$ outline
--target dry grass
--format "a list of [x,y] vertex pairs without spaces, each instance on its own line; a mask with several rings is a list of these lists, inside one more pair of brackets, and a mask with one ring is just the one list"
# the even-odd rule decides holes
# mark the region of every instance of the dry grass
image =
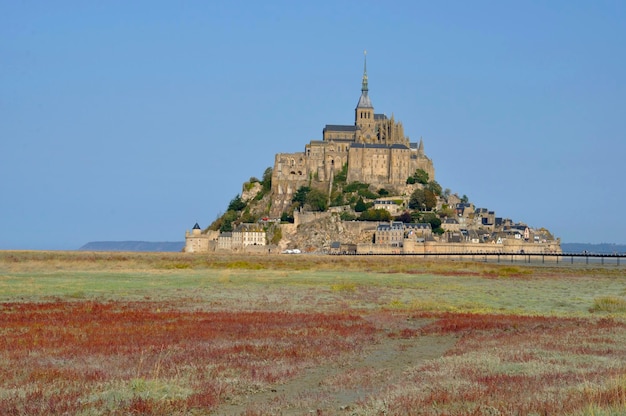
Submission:
[[13,270],[98,270],[103,268],[123,270],[230,269],[265,270],[360,271],[366,272],[459,275],[508,278],[515,277],[529,278],[537,274],[558,276],[563,274],[564,269],[567,276],[586,276],[590,274],[616,277],[623,275],[623,270],[618,267],[602,267],[578,265],[574,267],[547,265],[534,265],[520,264],[514,265],[438,259],[426,259],[419,256],[343,256],[259,254],[214,254],[160,253],[26,251],[25,251],[0,251],[0,265]]
[[591,310],[595,312],[624,313],[626,313],[626,299],[621,297],[611,296],[603,296],[595,299]]

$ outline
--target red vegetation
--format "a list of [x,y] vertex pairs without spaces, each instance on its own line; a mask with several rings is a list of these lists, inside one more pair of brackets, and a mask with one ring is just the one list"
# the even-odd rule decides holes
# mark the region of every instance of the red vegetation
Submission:
[[[416,408],[425,409],[426,414],[450,415],[471,414],[565,414],[579,412],[592,404],[600,406],[626,406],[626,384],[621,381],[626,373],[626,346],[622,341],[626,332],[626,324],[612,319],[591,320],[525,316],[464,314],[447,313],[439,315],[435,321],[420,330],[422,334],[455,334],[460,338],[455,347],[448,351],[444,359],[433,362],[416,372],[410,381],[412,385],[429,386],[420,393],[398,393],[389,407],[391,414],[410,415]],[[419,313],[417,317],[434,316]]]
[[[411,341],[425,335],[457,336],[458,342],[443,358],[429,361],[420,368],[409,368],[403,377],[373,395],[372,402],[386,404],[386,414],[413,415],[418,408],[424,414],[450,415],[473,414],[551,414],[576,413],[590,404],[626,407],[626,341],[626,324],[617,320],[443,313],[418,313],[411,317],[390,313],[339,313],[238,311],[193,311],[175,308],[174,304],[150,302],[52,302],[48,303],[0,303],[0,415],[35,415],[88,413],[160,415],[206,413],[219,405],[278,383],[286,382],[306,369],[335,362],[346,362],[345,358],[387,335],[409,346]],[[336,375],[345,384],[359,372]]]
[[[10,303],[0,305],[0,373],[1,387],[5,392],[0,399],[0,414],[71,414],[90,408],[110,407],[113,413],[128,414],[167,414],[184,412],[194,408],[211,408],[246,386],[283,381],[307,367],[356,350],[375,333],[375,328],[359,317],[347,314],[267,312],[229,312],[185,311],[170,309],[164,304],[148,303],[54,302],[50,303]],[[148,395],[134,394],[129,383],[133,380],[150,380],[155,386],[186,385],[191,391],[184,394],[164,393],[168,400],[156,400]],[[117,385],[119,398],[108,399],[102,390],[112,390]]]

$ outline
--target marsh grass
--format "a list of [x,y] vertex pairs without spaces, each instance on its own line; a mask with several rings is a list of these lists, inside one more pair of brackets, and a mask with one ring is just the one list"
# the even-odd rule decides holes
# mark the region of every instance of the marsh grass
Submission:
[[[625,414],[626,328],[621,321],[626,310],[624,269],[485,264],[478,262],[426,261],[418,258],[358,257],[286,256],[195,255],[167,253],[0,252],[0,303],[6,328],[2,328],[0,366],[5,382],[0,387],[0,400],[25,414],[70,414],[67,403],[86,402],[86,415],[102,409],[113,414],[169,414],[213,406],[271,383],[285,383],[305,364],[288,359],[275,360],[270,352],[283,347],[287,358],[295,351],[284,347],[296,342],[309,366],[332,353],[326,346],[330,340],[344,342],[343,331],[356,331],[358,342],[341,346],[348,350],[376,340],[349,324],[332,336],[318,332],[325,322],[309,325],[310,318],[320,313],[333,313],[342,320],[346,313],[374,321],[374,315],[434,320],[427,328],[401,333],[406,340],[426,334],[459,337],[456,347],[441,358],[418,368],[407,368],[405,381],[388,386],[356,410],[360,414],[411,414],[411,409],[422,408],[437,414],[558,414],[558,404],[568,405],[573,416]],[[277,337],[266,341],[264,328],[241,331],[259,319],[256,312],[273,313],[272,320],[280,321],[287,314],[303,314]],[[98,341],[104,327],[115,335],[91,344],[106,347],[112,338],[118,349],[110,353],[88,353],[81,346],[86,336]],[[217,323],[202,314],[225,313],[226,339],[209,336],[204,326]],[[76,323],[59,326],[54,335],[45,328],[55,326],[57,315]],[[43,347],[58,338],[68,340],[68,346]],[[145,342],[151,359],[145,359],[136,342]],[[226,349],[237,359],[221,364]],[[253,337],[244,343],[230,339],[231,333],[241,337]],[[305,355],[310,347],[321,348],[317,356]],[[29,315],[29,309],[41,310],[38,320]],[[113,313],[112,318],[93,321],[103,313]],[[302,336],[312,336],[311,342],[298,344]],[[85,397],[84,382],[94,388]],[[205,354],[209,350],[216,352],[209,363]],[[523,397],[505,395],[524,390]],[[71,354],[57,356],[66,347]],[[56,399],[62,391],[64,400]]]
[[[428,274],[447,274],[471,275],[487,277],[519,277],[528,278],[537,274],[543,276],[550,274],[557,276],[561,275],[564,267],[545,265],[514,265],[486,263],[478,261],[456,261],[440,259],[425,259],[418,256],[347,256],[256,254],[222,254],[152,253],[36,251],[0,251],[0,264],[3,269],[18,271],[82,270],[113,269],[123,270],[160,269],[164,270],[187,269],[201,270],[208,269],[224,269],[320,271],[355,271],[389,273]],[[578,265],[574,267],[566,267],[568,276],[601,275],[619,277],[623,276],[622,269]]]
[[298,309],[305,308],[312,299],[315,307],[332,308],[373,309],[387,306],[395,309],[489,313],[544,314],[559,316],[585,316],[591,311],[598,313],[624,313],[626,304],[619,295],[626,293],[626,279],[615,268],[589,269],[583,275],[580,268],[497,265],[467,262],[425,261],[413,258],[334,256],[296,256],[278,255],[238,256],[197,256],[179,253],[94,253],[72,252],[0,252],[0,301],[17,299],[39,301],[55,298],[125,300],[149,299],[186,302],[189,306],[206,304],[216,307],[235,307],[243,300],[249,308],[289,307]]
[[611,296],[603,296],[594,299],[593,304],[591,311],[596,312],[600,312],[617,313],[621,314],[626,313],[626,299],[621,297]]

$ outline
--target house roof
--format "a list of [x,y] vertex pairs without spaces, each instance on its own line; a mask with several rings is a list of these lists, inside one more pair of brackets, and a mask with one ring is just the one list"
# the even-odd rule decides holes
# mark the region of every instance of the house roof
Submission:
[[196,222],[193,228],[194,230],[197,229],[201,229],[198,223]]
[[405,228],[404,227],[404,223],[395,221],[391,223],[378,224],[377,229],[379,231],[387,231],[392,229],[396,230]]
[[430,223],[409,223],[405,224],[406,229],[407,228],[414,229],[432,229],[432,227]]
[[462,235],[456,233],[448,235],[448,241],[451,242],[457,242],[457,243],[462,241]]
[[235,229],[236,232],[264,232],[262,228],[258,224],[254,223],[240,223]]

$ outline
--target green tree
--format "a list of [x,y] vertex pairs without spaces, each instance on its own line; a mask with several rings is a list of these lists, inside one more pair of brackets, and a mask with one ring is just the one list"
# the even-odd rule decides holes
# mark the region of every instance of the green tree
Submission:
[[366,221],[390,221],[392,217],[388,210],[382,209],[369,209],[361,213],[359,220]]
[[239,194],[231,200],[228,206],[227,210],[230,211],[239,211],[243,210],[246,206],[246,204],[241,198]]
[[281,222],[295,223],[294,222],[294,216],[286,212],[283,212],[281,215]]
[[424,192],[424,208],[427,210],[431,210],[435,208],[437,204],[437,196],[429,189],[425,189]]
[[469,198],[464,194],[461,198],[461,203],[467,203],[469,202]]
[[259,218],[258,216],[251,213],[249,209],[250,208],[246,208],[241,215],[240,220],[241,223],[255,223]]
[[357,193],[361,196],[366,198],[369,199],[375,199],[379,196],[367,188],[362,188],[364,189],[359,189]]
[[292,198],[292,202],[297,203],[299,207],[303,206],[306,202],[307,195],[311,190],[311,188],[306,186],[301,186],[296,192]]
[[417,169],[413,176],[415,180],[415,182],[422,184],[427,184],[429,180],[429,174],[425,171],[422,169]]
[[434,233],[438,234],[442,234],[444,230],[441,227],[441,220],[436,214],[432,213],[428,213],[423,216],[423,221],[431,224],[431,227]]
[[364,202],[362,197],[359,197],[358,201],[356,203],[354,208],[355,212],[362,212],[366,211],[367,207],[365,203]]
[[328,196],[323,192],[317,189],[312,189],[307,193],[305,201],[310,210],[315,211],[326,211],[328,207]]
[[343,211],[340,215],[340,219],[344,221],[351,221],[356,219],[356,216],[353,214],[347,211]]
[[380,197],[384,197],[389,195],[390,192],[386,189],[384,188],[382,188],[378,190],[378,194]]
[[416,181],[414,176],[411,176],[407,178],[406,183],[407,184],[415,184]]
[[219,229],[222,232],[229,232],[233,231],[234,227],[233,228],[233,223],[237,220],[238,216],[237,212],[232,210],[228,210],[222,217],[221,225]]
[[425,188],[429,190],[438,196],[442,194],[442,189],[441,185],[437,182],[433,180],[433,181],[428,182],[428,183]]
[[345,205],[345,201],[344,196],[341,192],[333,192],[332,198],[331,201],[331,206],[340,206]]
[[413,220],[411,213],[407,211],[406,211],[395,218],[396,221],[400,221],[404,223],[411,223]]
[[272,167],[267,167],[264,172],[261,183],[264,191],[267,192],[271,190],[271,182],[273,170]]
[[425,191],[420,188],[416,188],[413,192],[410,197],[408,205],[410,209],[416,210],[420,210],[424,209],[426,201]]
[[422,221],[422,213],[419,211],[412,211],[411,213],[410,211],[411,218],[411,222],[416,223],[421,223]]
[[347,184],[344,188],[344,192],[349,193],[353,192],[357,192],[362,189],[368,189],[370,185],[356,181],[349,184]]

